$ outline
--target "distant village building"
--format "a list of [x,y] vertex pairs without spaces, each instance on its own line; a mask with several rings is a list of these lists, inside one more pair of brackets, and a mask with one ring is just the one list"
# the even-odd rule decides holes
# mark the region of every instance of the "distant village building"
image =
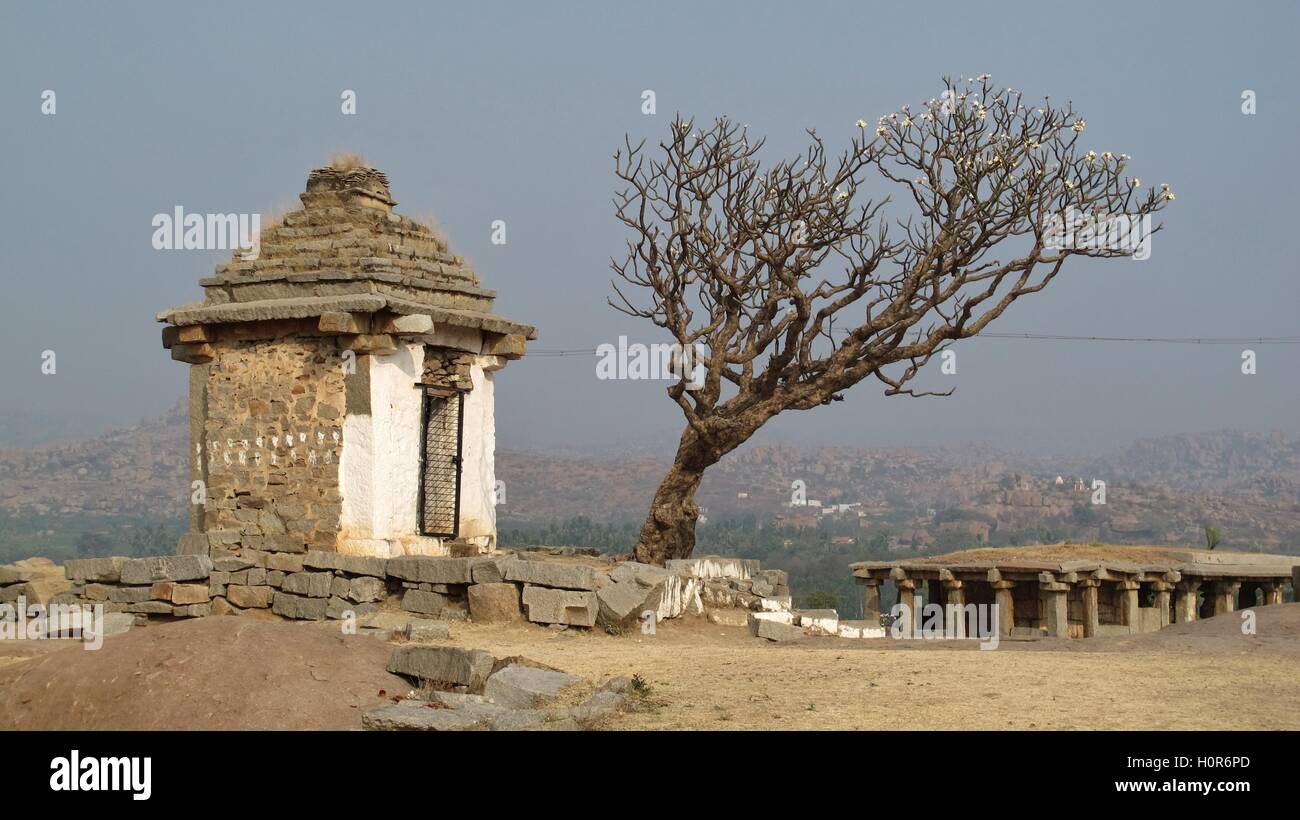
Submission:
[[469,554],[490,551],[496,542],[494,381],[496,372],[521,355],[536,330],[493,314],[494,292],[482,288],[476,274],[429,227],[395,212],[386,175],[369,167],[332,166],[311,171],[300,208],[263,231],[256,259],[235,258],[202,281],[204,300],[160,312],[164,343],[174,359],[189,363],[190,448],[194,494],[189,534],[181,538],[181,552],[313,549],[372,556]]

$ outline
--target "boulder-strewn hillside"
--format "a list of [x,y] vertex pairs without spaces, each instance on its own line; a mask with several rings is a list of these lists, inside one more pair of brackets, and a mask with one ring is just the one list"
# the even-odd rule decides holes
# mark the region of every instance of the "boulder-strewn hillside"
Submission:
[[1185,490],[1244,493],[1275,491],[1294,494],[1300,483],[1300,440],[1290,439],[1280,433],[1264,434],[1235,431],[1200,432],[1138,440],[1128,447],[1097,459],[1092,467],[1093,471],[1105,469],[1118,480]]
[[0,449],[0,512],[32,512],[49,515],[90,513],[178,518],[184,515],[189,473],[186,458],[188,443],[186,407],[179,403],[162,416],[130,427],[113,430],[94,438],[45,444],[29,449]]
[[[1226,431],[1149,438],[1107,454],[1063,458],[1007,452],[981,446],[954,448],[807,448],[788,445],[750,445],[709,471],[697,498],[711,521],[750,515],[762,525],[810,530],[858,544],[875,543],[882,548],[955,548],[983,541],[998,544],[1061,540],[1201,545],[1206,525],[1219,528],[1225,548],[1294,552],[1300,549],[1300,442],[1283,436]],[[166,415],[89,439],[46,444],[28,449],[0,450],[0,539],[55,537],[66,550],[78,534],[97,529],[96,517],[128,517],[182,526],[188,500],[186,408],[178,403]],[[497,472],[507,491],[499,513],[503,527],[584,517],[594,521],[638,523],[669,461],[664,457],[578,458],[505,450],[498,452]],[[1091,504],[1093,478],[1107,482],[1107,504]],[[822,506],[789,507],[798,494]],[[833,505],[843,505],[832,517],[822,512]]]

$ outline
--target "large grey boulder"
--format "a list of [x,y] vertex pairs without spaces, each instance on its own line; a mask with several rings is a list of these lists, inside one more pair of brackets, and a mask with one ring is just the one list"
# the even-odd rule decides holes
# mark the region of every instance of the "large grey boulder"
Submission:
[[488,678],[483,691],[485,697],[498,705],[513,709],[533,709],[554,701],[566,688],[582,682],[582,678],[560,672],[516,664],[511,664],[493,674]]
[[448,622],[444,621],[425,619],[412,619],[405,625],[405,635],[408,641],[417,642],[425,642],[435,640],[445,640],[450,638],[450,626]]
[[799,627],[771,619],[754,619],[750,624],[756,636],[776,642],[792,642],[802,640],[805,632]]
[[586,701],[570,710],[571,717],[582,727],[589,728],[599,724],[626,708],[628,701],[628,697],[621,693],[610,691],[597,691]]
[[491,674],[496,659],[488,652],[448,646],[404,645],[394,649],[387,666],[387,671],[424,680],[465,686],[472,692],[479,692]]
[[599,605],[598,620],[602,625],[627,627],[639,621],[643,612],[649,610],[657,619],[657,612],[664,588],[664,581],[653,587],[645,587],[630,581],[614,581],[601,587],[596,593]]

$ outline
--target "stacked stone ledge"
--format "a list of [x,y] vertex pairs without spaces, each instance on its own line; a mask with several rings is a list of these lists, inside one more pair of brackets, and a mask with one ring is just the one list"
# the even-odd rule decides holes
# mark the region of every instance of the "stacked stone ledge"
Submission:
[[[420,618],[444,621],[469,619],[481,623],[526,623],[565,628],[629,628],[640,622],[703,614],[707,579],[692,575],[688,566],[668,569],[630,562],[605,565],[558,560],[546,555],[502,553],[472,557],[410,556],[385,559],[318,550],[293,551],[212,548],[212,555],[193,554],[135,559],[120,557],[69,560],[64,566],[70,600],[104,604],[106,610],[162,619],[238,614],[248,610],[265,610],[291,620],[324,620],[366,616],[380,610],[399,611]],[[756,607],[780,605],[779,599]]]
[[787,574],[778,570],[762,570],[757,561],[709,557],[670,562],[666,568],[631,562],[589,561],[530,551],[464,557],[418,556],[383,558],[305,549],[295,544],[292,551],[213,549],[213,557],[193,554],[135,559],[116,557],[68,561],[64,568],[71,585],[68,595],[81,603],[103,603],[107,611],[133,613],[140,621],[265,612],[290,620],[314,621],[354,619],[377,634],[402,633],[409,640],[447,638],[447,623],[462,620],[492,624],[532,624],[560,629],[602,627],[617,634],[654,622],[705,613],[713,623],[748,627],[754,635],[776,641],[796,640],[807,634],[875,638],[881,630],[865,624],[841,623],[833,610],[799,612],[792,607]]
[[64,565],[64,575],[70,583],[69,591],[77,603],[103,606],[106,613],[131,613],[139,621],[154,616],[168,619],[202,617],[213,613],[208,579],[214,569],[210,557],[198,555],[177,555],[142,558],[112,557],[68,560]]

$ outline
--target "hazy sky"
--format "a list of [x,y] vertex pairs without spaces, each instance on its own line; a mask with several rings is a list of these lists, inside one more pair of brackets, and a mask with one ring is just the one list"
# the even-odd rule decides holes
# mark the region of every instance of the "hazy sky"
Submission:
[[[400,212],[436,215],[452,242],[498,294],[498,313],[539,326],[538,350],[595,346],[618,338],[657,341],[650,327],[607,308],[610,260],[625,236],[612,217],[613,153],[625,133],[659,140],[676,110],[706,118],[725,113],[748,123],[775,158],[802,148],[805,127],[815,127],[833,149],[848,144],[855,123],[938,95],[941,76],[992,73],[994,81],[1073,104],[1087,118],[1090,144],[1134,156],[1130,169],[1150,184],[1169,182],[1178,193],[1147,262],[1077,260],[1043,293],[1017,302],[993,330],[1136,336],[1296,335],[1300,287],[1294,253],[1300,177],[1296,164],[1299,5],[1292,3],[787,3],[697,3],[279,4],[4,3],[0,8],[0,274],[0,413],[28,412],[89,434],[165,410],[183,394],[187,370],[160,347],[156,310],[200,298],[198,283],[227,253],[153,250],[151,218],[180,204],[191,212],[267,212],[295,202],[309,171],[337,150],[356,150],[389,175]],[[1300,433],[1300,346],[1260,347],[1257,375],[1241,375],[1239,347],[975,339],[959,345],[957,377],[927,376],[922,386],[958,388],[946,399],[882,398],[878,385],[863,383],[842,404],[777,419],[769,435],[785,439],[879,445],[989,442],[1030,447],[1110,447],[1147,435],[1228,427]],[[511,364],[498,378],[498,433],[502,447],[672,442],[682,419],[657,382],[598,381],[589,357],[532,357]],[[490,224],[506,220],[508,244],[490,244]],[[41,375],[41,351],[57,352],[57,375]],[[340,113],[342,90],[356,90],[357,115]],[[41,115],[41,93],[57,93],[57,114]],[[1255,116],[1240,113],[1245,88],[1258,95]],[[657,93],[657,115],[640,113],[645,89]]]

